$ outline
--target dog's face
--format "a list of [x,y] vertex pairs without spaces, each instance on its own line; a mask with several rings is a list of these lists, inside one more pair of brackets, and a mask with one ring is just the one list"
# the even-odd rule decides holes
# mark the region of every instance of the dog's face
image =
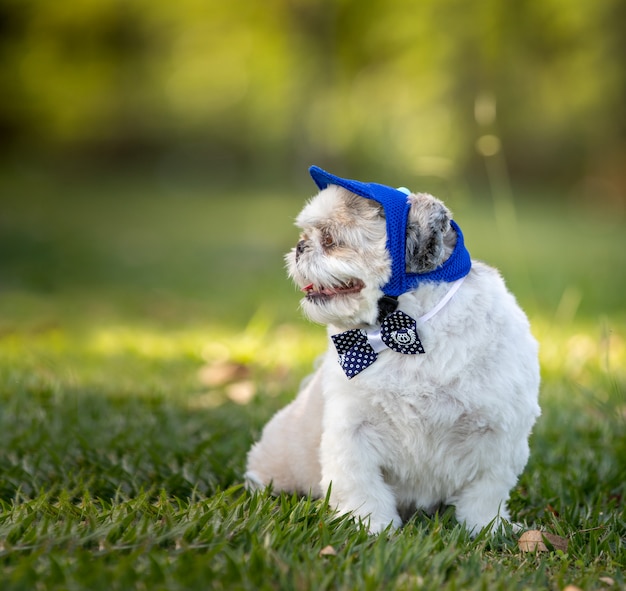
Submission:
[[[378,301],[383,295],[382,287],[388,282],[391,272],[391,260],[386,248],[387,234],[383,208],[376,202],[354,194],[342,188],[332,185],[323,190],[306,205],[295,221],[302,231],[299,242],[286,256],[289,274],[305,294],[301,304],[305,314],[313,321],[345,328],[374,324],[378,316]],[[450,213],[440,201],[427,194],[413,194],[407,197],[411,204],[407,226],[406,249],[407,272],[413,273],[428,272],[441,264],[454,246],[454,238],[450,238]]]

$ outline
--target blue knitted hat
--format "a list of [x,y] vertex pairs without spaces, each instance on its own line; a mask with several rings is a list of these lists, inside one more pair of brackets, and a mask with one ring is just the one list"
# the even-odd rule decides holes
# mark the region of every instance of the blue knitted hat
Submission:
[[311,166],[309,170],[311,176],[320,190],[330,185],[340,186],[357,195],[377,201],[383,207],[386,219],[387,235],[387,248],[391,256],[392,270],[391,278],[382,290],[387,296],[397,296],[415,289],[423,282],[453,282],[468,274],[471,268],[471,261],[469,253],[465,247],[462,232],[458,225],[451,219],[451,225],[457,234],[457,241],[451,256],[441,265],[428,273],[407,273],[405,260],[406,246],[406,228],[410,205],[405,192],[378,183],[365,183],[358,181],[340,178],[329,173],[316,166]]

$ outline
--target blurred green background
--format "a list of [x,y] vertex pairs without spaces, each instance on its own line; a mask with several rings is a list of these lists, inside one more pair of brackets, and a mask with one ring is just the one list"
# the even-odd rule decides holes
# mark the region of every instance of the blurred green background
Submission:
[[199,170],[220,176],[230,173],[237,181],[252,176],[280,181],[301,177],[305,166],[314,161],[348,172],[416,179],[431,177],[449,182],[485,181],[484,157],[504,146],[510,175],[516,182],[546,184],[564,194],[622,210],[625,190],[626,6],[622,0],[525,0],[521,2],[440,0],[405,1],[285,0],[220,2],[216,0],[82,0],[68,4],[37,0],[1,0],[0,7],[0,132],[3,157],[14,161],[38,157],[52,162],[117,167],[139,165],[162,175]]
[[626,193],[626,4],[622,0],[458,1],[235,0],[226,3],[213,0],[81,0],[67,4],[42,0],[0,0],[0,301],[3,325],[72,322],[77,323],[149,322],[166,327],[203,323],[240,329],[261,312],[270,324],[299,321],[297,296],[284,275],[282,256],[297,237],[291,221],[314,188],[305,169],[313,162],[341,175],[431,191],[446,201],[465,230],[471,253],[499,267],[529,314],[563,322],[582,320],[620,325],[624,316]]

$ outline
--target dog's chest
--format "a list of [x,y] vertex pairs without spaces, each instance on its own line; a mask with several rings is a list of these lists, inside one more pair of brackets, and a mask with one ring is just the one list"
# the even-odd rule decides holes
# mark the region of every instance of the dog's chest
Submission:
[[448,494],[466,477],[467,458],[490,439],[492,426],[485,408],[480,408],[471,400],[464,396],[464,388],[458,379],[453,378],[446,381],[418,373],[409,378],[407,367],[382,364],[375,369],[375,364],[368,371],[367,379],[356,380],[346,383],[345,377],[341,381],[342,387],[334,391],[338,394],[328,401],[330,414],[340,413],[343,421],[350,423],[352,432],[358,432],[360,438],[372,444],[386,478],[399,488],[410,487],[426,504]]
[[400,387],[367,391],[361,402],[363,411],[371,418],[370,422],[385,439],[398,444],[413,448],[418,441],[422,441],[425,445],[431,445],[434,439],[441,441],[442,434],[454,429],[462,422],[465,410],[452,389],[429,383],[422,383],[420,388],[404,388]]
[[453,396],[442,392],[436,393],[428,392],[420,395],[406,396],[380,396],[373,399],[370,411],[375,419],[369,425],[371,441],[376,442],[382,472],[387,482],[393,486],[399,499],[405,498],[425,508],[446,499],[475,474],[475,459],[493,444],[493,429],[488,419],[481,411],[465,409]]

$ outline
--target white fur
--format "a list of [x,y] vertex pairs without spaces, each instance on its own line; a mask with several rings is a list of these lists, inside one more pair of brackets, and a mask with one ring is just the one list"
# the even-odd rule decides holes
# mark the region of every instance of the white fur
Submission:
[[[260,487],[272,484],[274,490],[297,491],[322,497],[331,485],[331,503],[339,509],[369,521],[370,532],[382,532],[388,525],[401,526],[401,515],[417,508],[429,510],[443,503],[455,506],[457,519],[476,535],[481,528],[509,518],[506,501],[529,457],[528,436],[540,411],[537,400],[539,384],[538,349],[526,318],[496,270],[474,260],[470,273],[454,297],[431,319],[417,328],[427,354],[405,355],[389,350],[382,351],[375,363],[350,380],[342,373],[332,341],[316,373],[304,383],[296,399],[273,417],[249,453],[246,479],[250,485]],[[346,199],[342,191],[332,186],[324,191],[306,207],[299,219],[306,238],[316,245],[296,260],[295,250],[287,257],[291,274],[302,287],[309,281],[359,277],[367,286],[357,296],[340,296],[325,304],[306,301],[302,305],[309,316],[331,322],[328,327],[329,336],[351,327],[372,325],[378,298],[389,275],[389,259],[384,248],[384,221],[379,214],[361,222],[360,210],[353,235],[344,234],[345,220],[338,232],[343,253],[322,250],[312,234],[335,216],[338,204]],[[451,287],[449,283],[429,283],[399,297],[399,308],[416,319],[435,307]]]

